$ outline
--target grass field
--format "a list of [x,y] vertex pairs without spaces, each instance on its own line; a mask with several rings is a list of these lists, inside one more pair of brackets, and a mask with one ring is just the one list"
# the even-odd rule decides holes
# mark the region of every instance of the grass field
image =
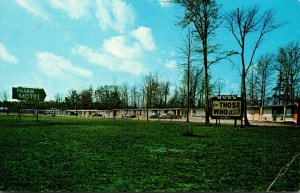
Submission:
[[[182,135],[187,126],[182,123],[152,122],[120,120],[86,119],[47,117],[41,117],[39,124],[31,117],[24,117],[22,123],[17,123],[14,116],[0,116],[0,191],[7,191],[132,191],[262,191],[266,191],[270,183],[274,180],[281,168],[291,161],[294,155],[300,152],[300,127],[262,127],[234,128],[230,126],[217,127],[192,124],[195,136],[191,137]],[[271,191],[298,191],[300,187],[300,157],[297,157],[283,176],[277,180]]]

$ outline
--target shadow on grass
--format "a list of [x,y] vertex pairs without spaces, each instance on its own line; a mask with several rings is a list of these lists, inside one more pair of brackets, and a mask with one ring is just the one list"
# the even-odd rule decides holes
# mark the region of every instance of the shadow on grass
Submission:
[[207,137],[207,136],[195,134],[193,133],[184,133],[181,135],[185,137],[189,137],[202,138]]
[[208,138],[210,137],[206,135],[202,135],[191,133],[184,133],[181,135],[185,137],[198,138]]

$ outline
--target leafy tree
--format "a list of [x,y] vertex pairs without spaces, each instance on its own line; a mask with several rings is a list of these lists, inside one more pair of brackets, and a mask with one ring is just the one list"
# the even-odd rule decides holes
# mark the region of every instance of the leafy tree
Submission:
[[90,109],[92,108],[93,100],[93,89],[91,85],[88,89],[84,89],[80,92],[79,96],[80,106],[82,109]]
[[101,86],[97,88],[94,92],[95,97],[95,104],[97,109],[106,109],[106,110],[110,109],[123,108],[123,106],[122,101],[120,96],[119,87],[116,85],[104,85],[106,86]]
[[79,96],[76,90],[72,89],[70,91],[69,89],[68,95],[69,96],[65,97],[65,103],[66,101],[67,108],[77,109],[78,105],[77,103],[79,102]]

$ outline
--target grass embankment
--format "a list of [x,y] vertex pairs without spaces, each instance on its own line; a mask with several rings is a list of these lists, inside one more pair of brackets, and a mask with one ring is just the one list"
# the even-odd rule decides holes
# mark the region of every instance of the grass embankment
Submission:
[[[300,128],[296,127],[286,128],[282,127],[270,128],[265,127],[233,128],[228,126],[215,128],[192,124],[196,137],[182,136],[185,124],[179,123],[150,122],[123,120],[111,120],[41,117],[39,123],[34,122],[34,118],[24,117],[21,123],[15,123],[15,117],[9,116],[0,116],[0,190],[5,191],[193,191],[265,191],[277,175],[280,169],[288,163],[296,153],[300,151],[299,145],[300,137]],[[300,161],[299,156],[290,166],[287,172],[275,184],[271,190],[276,191],[288,190],[293,191],[300,189]]]

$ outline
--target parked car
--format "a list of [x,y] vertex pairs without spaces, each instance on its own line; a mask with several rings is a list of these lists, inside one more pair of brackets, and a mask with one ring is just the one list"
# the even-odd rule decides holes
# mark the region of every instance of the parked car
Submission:
[[136,118],[136,114],[125,114],[124,117],[127,118]]
[[170,113],[168,113],[160,115],[160,119],[176,119],[177,117],[177,116]]
[[148,116],[151,118],[159,118],[159,114],[157,113],[153,113]]
[[79,114],[75,112],[69,112],[68,115],[73,116],[77,116]]
[[52,112],[44,112],[44,115],[50,116],[54,116],[56,115]]
[[93,113],[92,116],[93,117],[102,117],[102,114],[97,113]]

